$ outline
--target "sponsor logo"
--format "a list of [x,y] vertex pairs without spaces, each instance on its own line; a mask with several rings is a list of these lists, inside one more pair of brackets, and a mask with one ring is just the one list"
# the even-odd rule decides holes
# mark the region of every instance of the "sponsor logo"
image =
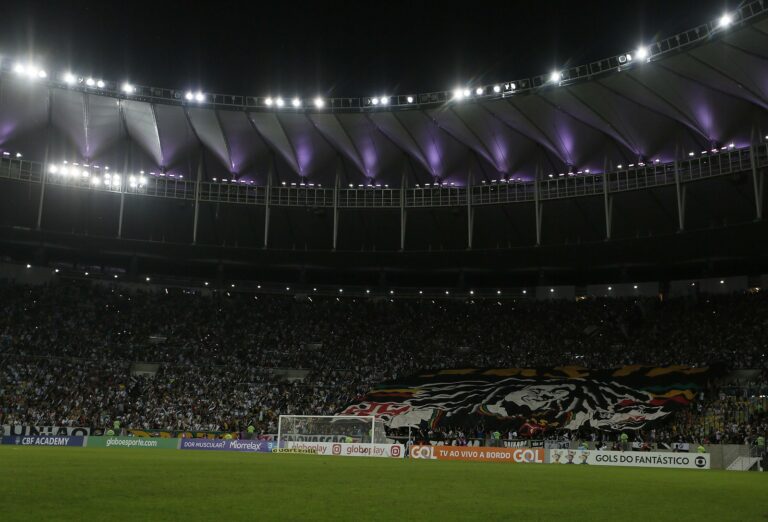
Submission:
[[563,450],[551,450],[549,463],[564,464],[574,464],[641,467],[678,468],[703,469],[709,469],[710,465],[709,456],[705,455],[694,456],[686,454],[667,452],[638,452]]
[[433,446],[413,446],[410,452],[410,457],[418,459],[435,459]]
[[386,457],[402,458],[403,453],[402,446],[395,444],[376,444],[352,443],[327,443],[323,442],[311,443],[304,442],[286,441],[285,448],[294,449],[308,449],[320,455],[347,456],[363,456]]
[[155,440],[144,440],[140,438],[133,438],[129,439],[125,438],[108,438],[106,441],[106,447],[143,447],[154,448],[158,446],[158,442]]

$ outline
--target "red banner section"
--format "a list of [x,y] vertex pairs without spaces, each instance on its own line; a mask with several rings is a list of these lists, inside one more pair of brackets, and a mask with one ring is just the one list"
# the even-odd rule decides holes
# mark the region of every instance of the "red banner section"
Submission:
[[412,446],[410,453],[410,457],[420,459],[455,460],[491,462],[522,463],[545,463],[545,450],[541,448],[503,448],[481,447],[435,446]]

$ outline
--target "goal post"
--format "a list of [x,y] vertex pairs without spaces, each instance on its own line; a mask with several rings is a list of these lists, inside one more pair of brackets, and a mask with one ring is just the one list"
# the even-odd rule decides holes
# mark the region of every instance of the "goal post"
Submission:
[[372,456],[375,444],[384,444],[388,442],[384,428],[383,421],[372,416],[354,416],[346,415],[328,416],[306,415],[280,415],[278,421],[277,444],[278,448],[284,448],[287,442],[323,442],[369,444]]

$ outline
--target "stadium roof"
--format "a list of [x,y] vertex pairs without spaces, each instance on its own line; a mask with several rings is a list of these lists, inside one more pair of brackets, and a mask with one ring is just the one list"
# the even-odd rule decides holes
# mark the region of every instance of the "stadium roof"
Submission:
[[[58,71],[46,71],[46,78],[29,79],[29,69],[14,71],[15,63],[5,61],[0,79],[0,152],[51,165],[69,161],[119,172],[211,181],[216,190],[234,179],[257,186],[306,183],[328,188],[353,186],[412,187],[440,182],[457,188],[508,179],[520,183],[524,193],[534,179],[582,178],[609,171],[617,181],[623,168],[713,157],[698,165],[699,172],[723,161],[713,151],[746,151],[763,141],[768,130],[768,22],[759,3],[743,5],[726,28],[717,20],[663,40],[647,43],[648,58],[634,49],[591,64],[541,76],[500,83],[498,93],[488,84],[479,96],[472,85],[455,100],[453,93],[391,94],[388,105],[373,104],[370,97],[330,100],[320,109],[309,98],[294,108],[286,96],[283,108],[258,97],[205,94],[188,100],[184,90],[143,88],[121,92],[122,83],[77,81],[68,86]],[[744,248],[719,247],[696,253],[699,259],[736,255],[746,258],[764,254],[747,245],[764,226],[751,224],[755,217],[753,183],[744,176],[755,153],[735,160],[745,171],[727,170],[727,176],[699,181],[684,190],[678,184],[655,183],[661,188],[611,195],[596,191],[572,194],[598,196],[550,201],[542,218],[539,202],[525,196],[515,205],[500,204],[465,212],[465,198],[409,215],[406,237],[404,213],[398,223],[396,206],[370,212],[357,205],[338,220],[312,201],[272,210],[272,220],[238,205],[200,204],[200,233],[197,229],[198,209],[184,202],[100,198],[50,189],[42,229],[57,233],[77,233],[137,240],[189,244],[193,212],[197,244],[215,247],[262,248],[270,231],[269,249],[315,251],[333,249],[369,253],[369,259],[314,259],[246,253],[195,252],[209,260],[215,257],[257,259],[260,264],[348,267],[427,266],[432,252],[467,250],[466,230],[475,230],[473,250],[510,250],[494,260],[468,254],[444,269],[463,270],[471,265],[533,270],[546,264],[564,266],[559,253],[517,255],[516,246],[592,244],[610,238],[629,239],[674,234],[678,229],[703,230],[745,224],[731,239],[741,238]],[[4,225],[34,228],[40,199],[24,187],[8,188],[0,214]],[[664,254],[649,255],[645,245],[634,259],[656,267]],[[629,247],[623,260],[611,245],[611,267],[633,262]],[[122,254],[140,249],[123,241],[103,247]],[[422,251],[418,257],[381,257],[379,251]],[[3,233],[8,242],[23,242],[15,231]],[[613,212],[613,231],[606,234],[605,218]],[[589,266],[589,248],[579,266]]]
[[123,84],[106,82],[103,90],[94,81],[65,88],[58,73],[50,70],[50,82],[31,82],[12,73],[3,75],[0,105],[0,147],[42,160],[46,143],[39,131],[51,127],[49,159],[98,162],[121,167],[126,160],[126,139],[133,145],[130,161],[148,171],[166,170],[191,175],[190,157],[203,148],[210,156],[205,173],[209,179],[243,177],[265,185],[271,157],[276,158],[275,175],[278,180],[333,184],[337,169],[337,158],[343,158],[343,183],[400,185],[404,172],[409,185],[440,180],[465,185],[470,171],[475,181],[505,178],[530,180],[538,168],[546,175],[583,170],[598,172],[611,165],[672,159],[731,143],[746,145],[766,126],[768,22],[760,17],[738,16],[732,27],[718,27],[718,20],[645,47],[647,59],[634,50],[580,67],[559,71],[561,79],[555,82],[549,75],[497,83],[502,92],[495,93],[492,86],[461,85],[461,100],[456,100],[453,92],[387,96],[391,103],[371,105],[371,98],[329,100],[321,110],[308,99],[295,109],[287,96],[281,109],[272,98],[205,94],[202,104],[182,90],[141,88],[130,94],[119,93]]

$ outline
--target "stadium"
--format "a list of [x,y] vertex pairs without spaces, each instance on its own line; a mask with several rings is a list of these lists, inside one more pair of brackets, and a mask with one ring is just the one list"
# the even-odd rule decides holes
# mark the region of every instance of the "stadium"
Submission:
[[[125,13],[124,48],[102,38],[123,24],[121,10],[108,6],[77,11],[106,32],[78,36],[76,14],[34,12],[0,40],[0,455],[4,520],[148,519],[385,520],[498,520],[519,514],[534,520],[763,520],[767,517],[768,351],[768,252],[764,189],[768,157],[768,2],[759,0],[683,13],[683,5],[661,5],[675,23],[648,16],[653,36],[627,38],[620,26],[610,38],[568,27],[562,35],[566,58],[549,69],[520,71],[478,60],[445,90],[430,90],[428,58],[418,53],[402,57],[402,71],[424,70],[424,76],[371,88],[351,62],[371,49],[324,62],[335,87],[287,87],[288,61],[254,95],[210,93],[204,73],[181,87],[152,87],[93,57],[117,61],[122,49],[141,55],[145,13]],[[293,21],[346,28],[314,51],[353,42],[369,12],[315,14],[310,8]],[[142,56],[130,74],[178,82],[187,56],[204,62],[204,49],[163,56]],[[556,41],[535,29],[548,8],[529,8],[519,18],[532,32],[498,52],[518,54],[533,38]],[[411,21],[424,40],[413,40],[403,19],[403,45],[420,48],[451,29]],[[476,40],[495,27],[490,12],[454,22]],[[585,14],[599,24],[632,10],[616,5]],[[179,19],[201,28],[218,23],[192,8]],[[265,15],[257,24],[268,39],[281,33],[283,24]],[[36,17],[61,29],[54,36],[30,29]],[[218,81],[227,90],[252,73],[242,72]],[[459,60],[445,47],[433,67]],[[227,43],[233,61],[256,60]],[[65,57],[69,45],[94,54]],[[494,7],[496,15],[511,16],[512,7]],[[285,45],[311,54],[302,41]]]

